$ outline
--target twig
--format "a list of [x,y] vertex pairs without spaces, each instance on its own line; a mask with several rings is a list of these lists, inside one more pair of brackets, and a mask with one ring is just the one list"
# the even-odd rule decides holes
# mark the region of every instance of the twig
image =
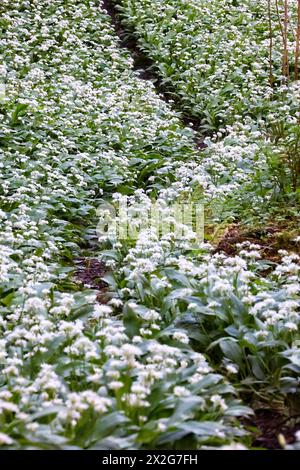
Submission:
[[283,27],[284,33],[284,40],[283,61],[283,75],[288,81],[289,75],[289,66],[288,45],[288,21],[289,23],[288,16],[288,0],[284,0],[284,23]]
[[295,56],[295,80],[298,80],[299,76],[299,60],[300,40],[300,0],[298,0],[297,5],[297,26],[296,37]]
[[273,66],[273,57],[272,59],[273,51],[273,31],[271,13],[271,0],[268,0],[268,10],[269,30],[270,37],[269,44],[269,78],[270,86],[273,87],[274,85]]

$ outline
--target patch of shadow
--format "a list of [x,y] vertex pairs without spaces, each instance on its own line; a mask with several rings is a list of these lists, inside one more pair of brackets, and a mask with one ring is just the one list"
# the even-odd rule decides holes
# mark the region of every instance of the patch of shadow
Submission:
[[76,266],[76,270],[74,275],[75,279],[86,287],[98,291],[97,300],[102,303],[104,303],[109,300],[108,293],[108,284],[101,278],[106,274],[108,270],[104,263],[97,259],[91,258],[76,258],[74,261]]
[[295,442],[295,434],[300,428],[300,421],[299,416],[285,417],[287,416],[276,410],[265,408],[255,410],[255,416],[250,420],[246,420],[245,424],[253,426],[258,430],[253,432],[253,441],[252,446],[256,448],[264,448],[270,450],[275,450],[282,449],[279,440],[281,434],[284,438],[286,444],[291,444]]
[[[251,230],[246,230],[237,225],[231,225],[225,232],[222,237],[218,242],[214,252],[222,252],[230,256],[234,256],[238,254],[239,250],[238,245],[244,242],[248,242],[259,246],[259,249],[262,259],[271,263],[270,270],[281,260],[280,250],[285,250],[300,254],[300,246],[293,239],[293,235],[285,228],[275,225],[271,225],[264,228],[260,228]],[[267,274],[268,269],[262,273]]]

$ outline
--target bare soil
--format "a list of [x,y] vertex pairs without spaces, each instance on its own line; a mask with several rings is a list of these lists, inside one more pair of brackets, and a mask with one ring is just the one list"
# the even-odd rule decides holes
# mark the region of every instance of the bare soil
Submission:
[[258,409],[255,414],[255,417],[245,423],[257,428],[257,431],[254,431],[253,436],[253,441],[252,446],[255,448],[264,448],[270,450],[282,449],[278,436],[283,435],[286,444],[292,444],[295,440],[295,435],[296,431],[300,430],[300,424],[299,417],[287,417],[276,410],[268,409]]
[[232,225],[225,231],[221,238],[217,243],[215,251],[218,252],[223,252],[230,256],[233,256],[238,253],[238,249],[237,245],[246,241],[260,246],[261,255],[263,259],[276,263],[280,261],[281,258],[279,250],[285,250],[300,254],[300,245],[293,241],[294,235],[285,227],[271,225],[264,228],[259,228],[251,230],[246,230],[237,225]]
[[76,280],[83,284],[85,287],[99,291],[97,296],[97,300],[101,303],[106,303],[108,299],[107,290],[107,283],[101,279],[107,272],[107,268],[104,263],[96,259],[92,258],[76,258],[75,262],[77,269],[74,276]]

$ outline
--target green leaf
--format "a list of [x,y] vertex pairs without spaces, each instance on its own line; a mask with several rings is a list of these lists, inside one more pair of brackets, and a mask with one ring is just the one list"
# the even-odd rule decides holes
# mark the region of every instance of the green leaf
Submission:
[[130,422],[130,420],[123,413],[119,412],[114,412],[97,419],[93,429],[91,431],[91,440],[97,440],[100,438],[106,437],[113,433],[117,429],[124,430],[126,424]]
[[32,421],[36,421],[42,418],[52,416],[50,415],[54,415],[54,416],[64,409],[64,407],[62,406],[51,406],[35,413],[30,416],[30,420]]
[[224,412],[225,416],[234,416],[238,417],[240,416],[245,417],[243,416],[253,415],[254,413],[252,409],[246,406],[238,405],[234,405],[236,406],[231,406]]
[[220,347],[225,356],[233,362],[239,365],[239,366],[243,366],[243,351],[239,345],[238,346],[238,341],[232,338],[225,338],[220,340]]

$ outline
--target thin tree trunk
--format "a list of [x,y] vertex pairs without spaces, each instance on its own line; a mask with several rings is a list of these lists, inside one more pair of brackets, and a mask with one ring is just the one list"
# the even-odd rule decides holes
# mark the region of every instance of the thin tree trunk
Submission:
[[287,45],[288,23],[288,0],[284,0],[284,17],[282,20],[281,15],[279,9],[279,4],[278,0],[275,0],[276,10],[279,25],[282,39],[282,69],[283,83],[286,83],[289,71],[288,70],[289,66],[288,65],[288,49]]
[[274,84],[273,67],[273,30],[272,23],[271,4],[271,0],[268,0],[268,11],[269,31],[270,36],[269,45],[269,79],[270,85],[272,88]]
[[284,42],[284,33],[283,29],[280,15],[279,8],[278,0],[275,0],[276,9],[277,17],[278,17],[278,21],[280,28],[282,39]]
[[297,23],[296,38],[295,57],[295,80],[298,80],[299,78],[299,60],[300,40],[300,0],[298,0],[297,5]]
[[283,75],[286,79],[286,81],[288,80],[289,76],[289,67],[288,46],[288,0],[284,0],[284,22],[283,26],[284,36],[283,60]]

